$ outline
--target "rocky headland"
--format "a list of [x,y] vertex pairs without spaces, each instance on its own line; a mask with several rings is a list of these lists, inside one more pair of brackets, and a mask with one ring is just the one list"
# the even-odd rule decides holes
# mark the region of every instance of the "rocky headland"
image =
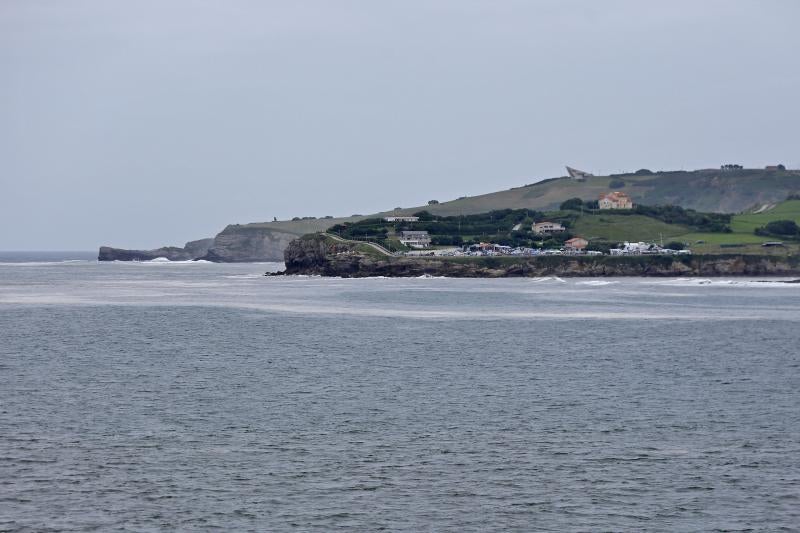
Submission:
[[101,246],[99,252],[98,261],[141,261],[164,257],[170,260],[205,260],[215,262],[281,262],[286,248],[291,241],[298,238],[299,234],[256,225],[237,225],[228,226],[213,238],[188,242],[183,248],[167,246],[151,250],[134,250]]
[[661,256],[545,256],[523,257],[399,257],[386,255],[363,244],[337,241],[327,236],[318,234],[305,236],[290,243],[284,254],[286,269],[282,274],[287,275],[295,274],[346,277],[371,277],[375,276],[402,277],[434,276],[495,278],[510,277],[574,276],[591,277],[618,276],[659,276],[664,277],[687,276],[800,276],[800,256],[769,256],[737,254],[721,255]]
[[[399,208],[370,215],[353,215],[349,217],[295,217],[291,220],[229,225],[216,236],[211,244],[198,247],[166,247],[153,250],[130,250],[105,246],[100,249],[99,260],[144,260],[160,257],[176,260],[201,259],[218,262],[241,262],[282,261],[284,252],[290,242],[303,235],[327,230],[334,225],[389,215],[411,215],[422,210],[438,216],[448,216],[476,214],[501,209],[555,210],[566,200],[576,197],[592,199],[609,190],[611,179],[638,204],[653,205],[673,205],[716,213],[738,212],[757,207],[764,208],[781,201],[791,194],[797,194],[800,170],[740,169],[736,170],[706,169],[694,171],[651,171],[642,169],[638,172],[608,176],[591,176],[580,182],[567,177],[547,179],[511,189],[422,206]],[[204,239],[196,243],[207,243],[210,239]]]
[[210,238],[187,242],[184,247],[165,247],[149,250],[137,250],[116,248],[105,246],[100,246],[98,257],[98,261],[143,261],[150,260],[162,257],[174,261],[181,261],[198,259],[206,255],[215,240]]

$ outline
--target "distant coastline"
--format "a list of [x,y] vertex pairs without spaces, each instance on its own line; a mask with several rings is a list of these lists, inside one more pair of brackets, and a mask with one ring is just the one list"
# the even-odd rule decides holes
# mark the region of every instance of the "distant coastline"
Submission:
[[[148,250],[134,250],[102,245],[96,257],[102,261],[148,260],[160,257],[176,260],[202,259],[215,262],[248,262],[281,261],[289,243],[303,235],[333,230],[337,226],[356,226],[371,219],[412,218],[423,210],[434,217],[467,217],[483,214],[492,218],[492,212],[500,210],[526,210],[530,213],[502,225],[496,220],[471,226],[472,232],[455,221],[456,229],[445,230],[446,220],[437,221],[440,231],[421,226],[424,220],[411,227],[396,226],[396,230],[428,230],[433,241],[458,237],[467,240],[481,237],[510,239],[533,238],[532,224],[544,220],[561,224],[574,236],[587,238],[593,246],[615,245],[624,241],[669,241],[678,237],[697,253],[737,251],[743,252],[767,240],[786,240],[754,234],[754,230],[773,220],[800,220],[800,199],[786,205],[786,200],[800,193],[800,171],[773,166],[757,169],[744,169],[737,165],[723,165],[720,169],[712,168],[690,171],[651,171],[643,168],[635,172],[598,176],[583,173],[578,179],[568,176],[547,179],[505,190],[441,201],[431,199],[427,205],[400,207],[367,215],[333,216],[296,216],[289,220],[228,225],[214,237],[189,242],[182,246],[169,246]],[[668,213],[608,210],[590,217],[590,204],[598,204],[598,197],[609,193],[626,195],[635,206],[658,206],[662,211],[672,206],[698,211],[682,221]],[[800,239],[786,242],[797,249]],[[729,226],[733,233],[726,233],[724,226]]]

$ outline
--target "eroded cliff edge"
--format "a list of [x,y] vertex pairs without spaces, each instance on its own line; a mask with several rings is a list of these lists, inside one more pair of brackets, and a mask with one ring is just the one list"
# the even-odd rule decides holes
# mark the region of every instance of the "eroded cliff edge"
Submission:
[[230,225],[213,238],[189,242],[183,247],[164,247],[151,250],[134,250],[101,246],[99,252],[98,261],[143,261],[163,257],[172,260],[206,260],[216,262],[282,262],[285,249],[291,241],[299,237],[298,233],[282,231],[253,224],[251,225]]
[[335,241],[323,235],[307,235],[290,243],[284,254],[286,269],[283,274],[297,274],[348,277],[369,277],[373,276],[404,277],[432,276],[497,278],[506,277],[577,276],[590,277],[619,276],[657,276],[664,277],[687,276],[800,276],[800,257],[762,256],[737,254],[723,255],[669,256],[629,256],[623,257],[599,256],[485,257],[396,257],[384,255],[361,244]]
[[231,225],[227,227],[214,238],[212,245],[201,259],[217,262],[282,262],[284,251],[291,241],[299,237],[296,233],[286,232],[254,224],[252,225]]
[[105,246],[101,246],[99,250],[98,257],[98,261],[144,261],[162,257],[175,261],[193,260],[201,257],[207,254],[209,249],[214,244],[214,239],[210,238],[187,242],[184,247],[165,247],[149,250],[140,250],[124,249]]

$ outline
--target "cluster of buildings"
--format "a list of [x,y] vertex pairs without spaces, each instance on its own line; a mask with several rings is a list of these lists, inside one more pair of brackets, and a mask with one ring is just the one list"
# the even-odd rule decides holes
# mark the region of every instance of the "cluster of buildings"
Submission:
[[[568,256],[575,255],[598,256],[604,254],[599,251],[585,250],[589,243],[585,238],[575,237],[564,242],[563,248],[551,249],[519,247],[515,247],[493,243],[481,243],[468,245],[461,248],[455,248],[431,250],[419,250],[405,253],[405,255],[417,256],[422,255],[451,256],[470,256],[474,257],[497,256],[540,256],[557,255]],[[691,255],[691,250],[674,250],[662,247],[656,244],[643,242],[623,242],[619,248],[610,249],[610,255],[615,256],[642,255]]]
[[[565,241],[560,249],[551,249],[514,247],[492,243],[481,243],[468,245],[461,248],[434,250],[424,253],[432,255],[455,256],[526,256],[549,255],[603,255],[598,251],[587,251],[588,240],[581,237],[574,237]],[[676,250],[665,248],[654,243],[625,241],[618,248],[610,249],[610,255],[616,256],[637,255],[691,255],[691,250]],[[418,251],[406,253],[408,255],[420,255],[424,249],[430,248],[431,238],[427,231],[402,231],[399,239],[401,243]],[[563,232],[565,228],[560,224],[548,222],[535,223],[533,229],[535,233],[541,235]]]
[[[460,249],[446,249],[428,252],[428,255],[451,256],[491,257],[492,256],[538,256],[561,255],[603,255],[598,251],[588,251],[580,250],[566,246],[560,249],[548,249],[506,246],[493,243],[480,243],[467,246]],[[408,255],[420,255],[420,252],[412,252]]]
[[585,251],[589,241],[580,237],[566,240],[562,248],[554,249],[515,247],[493,243],[484,242],[476,244],[467,245],[461,248],[440,249],[427,251],[417,250],[404,254],[413,256],[420,255],[459,256],[526,256],[549,255],[603,255],[598,251]]
[[653,243],[637,242],[625,242],[621,244],[619,248],[610,249],[610,255],[620,256],[621,255],[691,255],[691,250],[675,250],[664,248]]
[[[529,248],[515,248],[489,243],[481,243],[462,250],[462,254],[492,255],[538,255],[544,253],[583,254],[589,242],[581,237],[574,237],[564,242],[562,250],[545,250]],[[403,245],[415,249],[428,249],[431,245],[431,237],[427,231],[404,230],[399,233],[398,238]],[[600,209],[633,209],[633,203],[630,197],[623,192],[613,191],[600,196],[598,203]],[[532,224],[531,230],[535,235],[546,236],[565,232],[567,228],[561,223],[544,220]],[[419,216],[386,216],[383,221],[390,222],[419,222]],[[635,254],[633,245],[643,243],[626,243],[615,255]],[[567,167],[575,176],[590,175]],[[521,225],[517,225],[513,228],[517,231]]]

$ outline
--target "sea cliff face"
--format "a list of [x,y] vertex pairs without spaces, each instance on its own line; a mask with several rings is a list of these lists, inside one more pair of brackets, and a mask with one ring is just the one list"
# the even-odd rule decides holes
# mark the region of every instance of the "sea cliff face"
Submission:
[[291,241],[298,238],[299,234],[253,225],[230,225],[213,238],[189,242],[183,247],[164,247],[152,250],[133,250],[104,246],[99,249],[98,261],[140,261],[149,260],[159,257],[165,257],[170,260],[192,260],[199,259],[217,262],[281,262],[286,248]]
[[213,244],[202,259],[217,262],[247,262],[272,261],[279,262],[283,260],[283,253],[289,243],[299,236],[294,233],[284,232],[269,228],[246,225],[229,225],[213,239]]
[[455,277],[517,277],[572,276],[596,277],[609,276],[762,276],[766,275],[795,276],[800,275],[800,257],[742,255],[672,256],[629,256],[625,257],[589,256],[496,257],[466,258],[400,257],[382,256],[364,249],[359,245],[334,241],[324,236],[312,235],[296,240],[289,244],[284,255],[286,267],[284,274],[298,274],[349,277],[385,276],[390,277],[415,277],[425,275]]

